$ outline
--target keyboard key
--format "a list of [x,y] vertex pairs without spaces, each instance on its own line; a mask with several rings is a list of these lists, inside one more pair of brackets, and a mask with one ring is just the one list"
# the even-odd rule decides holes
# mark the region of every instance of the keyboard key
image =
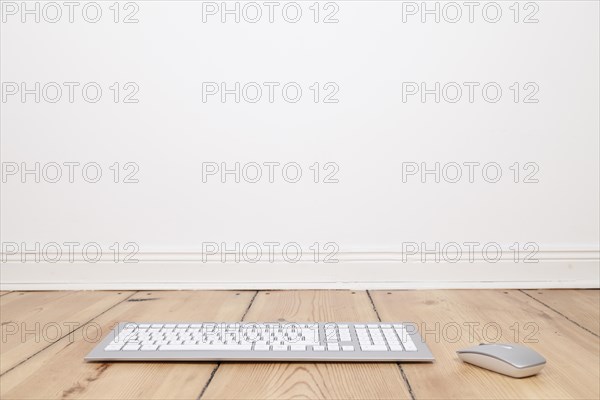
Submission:
[[128,344],[124,346],[123,346],[122,350],[125,351],[135,351],[139,350],[140,346],[141,345],[135,344]]
[[105,351],[119,351],[124,346],[121,344],[109,344],[109,345],[105,347]]
[[251,350],[252,346],[250,345],[241,345],[209,344],[200,344],[196,345],[163,345],[159,347],[159,351],[247,351]]
[[397,328],[395,327],[394,329],[399,337],[402,339],[400,340],[404,340],[405,337],[409,336],[407,332],[403,327],[399,328]]
[[387,341],[398,341],[398,339],[395,333],[392,329],[383,329],[384,335]]
[[374,345],[372,346],[361,346],[361,349],[364,351],[387,351],[387,346],[383,345]]
[[313,346],[313,351],[325,351],[325,346],[319,345],[315,346]]
[[159,346],[157,345],[142,345],[140,350],[143,351],[155,351],[157,350]]
[[354,346],[346,345],[344,346],[342,346],[342,351],[354,351]]
[[286,351],[288,350],[288,346],[286,345],[272,345],[273,351]]
[[254,350],[257,351],[269,351],[270,349],[270,345],[258,344],[254,346]]
[[390,344],[389,346],[391,351],[404,351],[403,347],[400,345]]
[[417,351],[417,349],[410,335],[403,329],[399,330],[395,330],[397,332],[401,342],[406,351]]
[[291,345],[290,348],[291,351],[306,351],[306,346],[304,345]]
[[327,350],[330,351],[339,351],[340,349],[339,345],[337,344],[336,344],[331,343],[327,344]]

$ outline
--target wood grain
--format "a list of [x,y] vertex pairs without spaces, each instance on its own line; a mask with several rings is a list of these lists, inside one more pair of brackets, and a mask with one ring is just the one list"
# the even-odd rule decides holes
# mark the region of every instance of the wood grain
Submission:
[[[216,364],[192,363],[84,363],[83,358],[94,346],[100,328],[102,337],[118,321],[173,320],[213,320],[238,321],[247,310],[245,321],[378,321],[367,292],[333,291],[290,291],[260,292],[248,311],[254,292],[181,292],[140,292],[129,298],[131,292],[30,292],[12,292],[0,298],[2,322],[25,321],[28,325],[84,321],[86,316],[100,315],[72,334],[53,343],[27,339],[24,343],[14,343],[7,337],[1,348],[3,366],[18,365],[0,377],[0,399],[171,399],[196,399],[204,389],[203,399],[335,398],[340,399],[411,398],[397,364],[222,363],[207,386]],[[437,291],[379,291],[370,293],[381,318],[388,321],[408,320],[417,322],[436,358],[435,364],[402,364],[416,399],[466,398],[555,399],[571,398],[594,399],[600,398],[599,373],[600,342],[594,333],[595,323],[599,320],[598,291],[545,290],[541,291],[486,290]],[[460,362],[454,353],[458,348],[494,340],[498,331],[498,341],[524,343],[547,357],[548,365],[538,376],[519,380],[503,376]],[[470,338],[468,323],[474,332]]]
[[524,292],[557,311],[567,318],[589,330],[597,335],[600,335],[600,290],[569,290],[546,289],[542,290],[524,290]]
[[[517,399],[529,398],[534,399],[596,399],[600,398],[599,349],[598,338],[520,291],[506,290],[466,290],[438,291],[383,291],[371,292],[376,307],[382,319],[388,321],[400,320],[415,321],[420,327],[421,333],[437,359],[433,365],[415,365],[407,364],[403,366],[416,398]],[[531,347],[543,355],[547,360],[546,368],[537,376],[523,379],[513,379],[461,362],[456,355],[455,350],[483,342],[497,341],[511,343],[518,342]],[[471,325],[473,336],[469,335]]]
[[0,398],[8,399],[194,399],[201,393],[216,364],[201,363],[85,363],[83,358],[96,344],[94,337],[100,331],[103,338],[115,324],[122,321],[140,322],[145,321],[209,321],[214,320],[235,321],[240,319],[248,307],[255,292],[208,291],[201,292],[189,291],[169,292],[140,292],[97,318],[85,327],[76,331],[72,338],[65,338],[50,346],[24,363],[0,377]]
[[0,348],[0,375],[5,372],[84,324],[96,316],[123,300],[134,292],[91,292],[76,291],[72,292],[13,292],[0,297],[0,321],[2,325],[2,342]]
[[[288,399],[292,398],[321,399],[364,399],[411,398],[397,365],[393,363],[247,363],[227,363],[220,366],[202,398],[207,399]],[[274,291],[272,292],[259,292],[245,319],[247,321],[292,321],[296,322],[359,321],[377,321],[377,317],[366,292],[334,291]]]

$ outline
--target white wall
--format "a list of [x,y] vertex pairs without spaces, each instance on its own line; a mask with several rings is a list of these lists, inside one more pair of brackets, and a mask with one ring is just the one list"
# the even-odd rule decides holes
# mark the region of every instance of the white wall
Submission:
[[[459,1],[463,15],[457,23],[410,14],[422,2],[358,1],[320,2],[319,23],[314,22],[313,2],[299,2],[303,17],[295,24],[282,18],[283,1],[275,10],[274,22],[269,24],[266,5],[259,23],[220,21],[219,15],[202,15],[212,4],[188,1],[140,1],[121,5],[117,24],[110,2],[98,2],[103,14],[98,23],[85,22],[79,5],[70,24],[65,5],[61,21],[50,23],[56,10],[41,5],[41,22],[35,23],[31,14],[22,23],[21,3],[3,2],[1,37],[1,157],[4,174],[0,199],[2,248],[1,289],[83,288],[486,287],[599,287],[600,246],[599,241],[599,3],[595,1],[520,2],[516,24],[513,2],[479,3],[469,23],[468,7]],[[272,184],[265,175],[257,184],[209,175],[203,183],[203,163],[298,162],[304,174],[298,183],[286,183],[278,167]],[[203,82],[260,83],[265,91],[257,104],[212,95],[203,103]],[[407,162],[463,166],[463,177],[458,183],[435,182],[433,175],[402,177]],[[206,242],[227,243],[229,249],[256,241],[265,253],[259,263],[236,262],[231,254],[224,263]],[[408,82],[428,84],[456,82],[464,88],[462,98],[453,104],[451,86],[437,104],[433,94],[407,96]],[[498,163],[503,175],[497,183],[486,182],[478,166],[471,184],[464,162]],[[86,183],[78,165],[71,184],[65,162],[98,163],[103,173],[98,183]],[[457,242],[463,252],[458,263],[449,262],[453,254],[429,255],[424,263],[413,243],[433,249]],[[112,243],[136,250],[135,263],[113,262]],[[287,82],[296,82],[304,91],[296,104],[283,100],[280,88]],[[284,243],[297,243],[304,249],[302,261],[294,264],[280,254]],[[91,81],[102,87],[102,97],[94,104],[82,98],[81,87]],[[80,254],[85,243],[97,244],[103,251],[102,261],[94,264]],[[334,263],[313,262],[310,246],[317,241],[323,254],[335,249]],[[482,97],[482,87],[490,82],[502,89],[502,97],[495,103]],[[483,244],[504,249],[499,263],[482,253]],[[40,81],[40,103],[30,94],[21,99],[22,81],[31,89]],[[280,82],[271,104],[263,82]],[[270,262],[264,242],[278,242],[276,257]],[[33,174],[21,175],[23,167],[32,168],[40,162],[40,183]],[[61,99],[52,104],[55,93],[49,82],[56,82],[64,89]],[[64,253],[57,263],[51,263],[53,246],[56,242]],[[62,179],[52,184],[54,162],[62,166]],[[64,82],[78,82],[71,103]],[[315,104],[310,86],[319,81],[321,95]],[[498,5],[503,13],[498,23],[487,22],[482,13],[491,20]],[[120,102],[113,102],[113,82],[120,82]],[[336,169],[337,183],[323,183],[326,174]],[[438,3],[448,20],[457,9]],[[123,183],[126,174],[136,170],[137,183]],[[322,101],[337,86],[336,104]],[[37,256],[30,253],[22,263],[23,248],[33,249],[40,246]],[[319,183],[314,183],[313,163],[320,162]],[[472,103],[465,82],[477,83]],[[122,102],[137,86],[136,103]],[[74,258],[69,260],[67,242],[76,242]],[[114,183],[114,162],[120,162],[119,183]],[[335,11],[336,23],[323,23],[323,17]],[[471,261],[465,242],[477,242]],[[138,23],[121,22],[132,11]],[[522,262],[533,249],[535,263]],[[519,162],[518,184],[511,165]],[[87,7],[87,18],[94,18],[94,5]],[[514,242],[521,249],[515,263]]]

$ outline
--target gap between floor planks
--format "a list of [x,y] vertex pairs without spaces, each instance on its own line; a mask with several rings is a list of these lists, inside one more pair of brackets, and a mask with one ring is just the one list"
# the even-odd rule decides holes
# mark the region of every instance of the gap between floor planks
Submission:
[[[260,399],[293,398],[367,399],[399,398],[410,399],[411,395],[397,365],[393,363],[224,363],[217,370],[201,399]],[[247,321],[311,322],[344,321],[357,321],[376,322],[378,319],[365,291],[321,291],[308,290],[304,291],[260,291],[246,316]]]
[[[598,362],[600,355],[598,337],[575,322],[577,318],[573,313],[569,319],[519,290],[442,290],[429,292],[425,297],[406,291],[379,291],[371,293],[378,312],[384,321],[408,320],[417,323],[424,338],[436,358],[436,362],[428,366],[403,363],[403,368],[417,398],[470,398],[474,399],[517,398],[583,398],[598,399],[600,394],[600,379]],[[458,349],[490,341],[525,344],[541,353],[548,361],[544,370],[537,376],[525,379],[513,379],[460,362],[455,353]],[[591,311],[598,318],[598,306]]]
[[[299,364],[225,364],[220,368],[211,367],[203,385],[195,386],[196,393],[181,391],[171,391],[150,382],[155,370],[162,375],[174,364],[95,364],[100,367],[92,374],[78,371],[94,364],[82,364],[80,359],[71,360],[73,378],[78,381],[69,385],[52,384],[53,394],[64,398],[159,397],[166,395],[177,397],[186,394],[193,398],[200,395],[204,398],[261,398],[289,397],[310,393],[315,397],[344,398],[363,398],[374,395],[393,398],[410,398],[406,385],[413,384],[417,398],[444,397],[454,392],[460,397],[541,397],[598,396],[597,385],[589,382],[591,390],[579,389],[567,378],[578,371],[552,369],[528,380],[514,380],[456,362],[452,344],[429,343],[438,361],[431,366],[405,364],[406,382],[402,379],[402,390],[398,384],[403,377],[395,375],[391,387],[375,388],[374,382],[389,377],[390,370],[364,373],[359,365],[337,364],[308,364],[307,368],[297,368]],[[370,314],[364,309],[349,311],[344,299],[353,291],[280,291],[253,293],[258,311],[250,298],[238,315],[229,320],[239,320],[245,315],[247,320],[266,320],[280,318],[287,320],[363,320],[376,321],[378,311],[384,320],[413,320],[421,323],[446,321],[443,304],[454,304],[455,320],[465,321],[464,317],[477,317],[482,323],[490,312],[495,315],[504,311],[489,304],[501,300],[502,306],[510,305],[516,307],[518,312],[513,321],[533,315],[541,319],[542,333],[556,328],[562,334],[572,334],[578,342],[582,340],[581,331],[587,331],[586,335],[592,334],[589,322],[581,319],[592,314],[590,321],[598,321],[598,308],[593,305],[599,291],[585,291],[587,300],[576,302],[586,304],[586,313],[567,307],[581,291],[574,291],[566,296],[560,291],[544,291],[548,296],[542,299],[536,298],[528,291],[471,291],[374,291]],[[46,389],[41,391],[37,380],[26,379],[21,386],[17,381],[30,373],[48,383],[44,376],[49,370],[42,367],[58,353],[60,360],[70,362],[64,355],[65,350],[72,357],[74,353],[65,348],[74,346],[87,353],[92,346],[77,346],[76,340],[83,341],[80,335],[65,345],[65,338],[40,350],[20,365],[3,377],[1,393],[12,396],[20,393],[24,398],[51,397]],[[158,320],[157,315],[162,312],[146,312],[149,306],[135,312],[118,302],[101,313],[116,314],[111,320],[132,315]],[[247,375],[238,376],[240,381],[227,381],[231,371],[242,372],[256,379],[259,384],[246,386]],[[551,352],[547,369],[564,361],[565,353]],[[118,377],[123,375],[138,385],[135,391],[118,390],[126,382]],[[584,373],[583,380],[597,379],[598,367],[592,365],[588,373]],[[355,381],[365,387],[356,387],[349,391],[335,386],[337,382],[351,384]],[[131,303],[141,306],[149,304],[139,292]],[[179,304],[182,300],[172,299],[167,307],[160,308],[171,316],[173,304]],[[556,344],[557,338],[550,335],[539,346]],[[567,303],[558,300],[549,306],[545,302],[554,297],[569,298]],[[192,310],[186,307],[185,312],[176,314],[187,320]],[[223,315],[213,318],[193,318],[197,320],[226,320]],[[62,372],[61,365],[55,362],[50,365]],[[499,294],[509,295],[510,301],[504,301]],[[597,345],[592,350],[597,364]],[[482,294],[489,297],[487,302],[481,302]],[[383,293],[393,300],[382,301]],[[64,374],[55,376],[64,383]],[[556,385],[543,380],[556,379]],[[13,292],[13,296],[32,292]],[[79,292],[111,294],[115,292]],[[369,295],[365,292],[353,292],[357,295]],[[183,292],[186,299],[193,292]],[[278,375],[273,384],[272,372]],[[192,380],[196,384],[202,383],[202,379]],[[500,322],[506,322],[506,317],[501,315]],[[70,292],[50,292],[64,295]],[[106,385],[112,385],[114,390],[109,390]],[[204,294],[225,292],[199,292]],[[154,292],[165,295],[170,292]],[[152,292],[143,292],[147,297]],[[583,345],[587,343],[584,334]],[[567,389],[561,390],[563,383]],[[7,383],[11,390],[5,389]],[[449,375],[446,380],[440,378]],[[431,390],[435,386],[439,391]]]
[[237,321],[242,317],[255,292],[216,291],[198,292],[177,291],[173,292],[140,292],[121,302],[82,328],[75,330],[71,336],[63,338],[47,346],[23,363],[15,367],[0,377],[0,399],[74,398],[106,399],[133,398],[152,399],[179,398],[184,399],[197,398],[214,368],[215,363],[84,363],[83,358],[96,344],[98,340],[85,340],[86,329],[94,323],[103,338],[116,323],[123,321],[196,321],[209,320]]
[[[453,337],[434,338],[430,344],[437,359],[436,363],[429,365],[403,364],[409,389],[416,398],[443,398],[447,397],[468,398],[598,398],[598,341],[575,322],[576,317],[569,319],[518,290],[483,290],[441,291],[375,291],[372,311],[377,315],[381,309],[382,320],[393,321],[405,320],[413,321],[426,330],[440,322],[439,331],[456,324],[472,323],[493,324],[503,330],[497,339],[502,342],[524,342],[546,355],[549,361],[547,369],[541,374],[529,379],[517,380],[459,362],[455,352],[458,348],[475,345],[490,338],[476,332],[471,339],[463,327],[460,340]],[[299,396],[341,398],[406,397],[396,392],[367,395],[358,388],[347,393],[337,393],[329,387],[327,392],[312,375],[302,376],[296,364],[225,364],[215,374],[203,398],[274,398]],[[257,311],[255,320],[271,320],[275,316],[288,315],[283,320],[305,320],[307,314],[317,320],[348,320],[350,319],[320,315],[318,309],[330,309],[332,305],[317,299],[306,302],[309,306],[303,308],[295,298],[298,292],[270,292],[271,296],[277,295],[276,301],[271,301],[265,310]],[[571,350],[576,351],[582,371],[571,363]],[[524,329],[538,330],[539,336],[524,336],[531,332]],[[598,306],[591,310],[598,318]],[[431,339],[431,333],[424,332],[426,338]],[[565,343],[564,337],[570,338],[571,343]],[[363,317],[357,320],[377,320]],[[369,387],[369,381],[359,381]],[[264,299],[262,292],[257,299]],[[390,297],[384,300],[383,294]],[[260,301],[254,305],[260,307]]]

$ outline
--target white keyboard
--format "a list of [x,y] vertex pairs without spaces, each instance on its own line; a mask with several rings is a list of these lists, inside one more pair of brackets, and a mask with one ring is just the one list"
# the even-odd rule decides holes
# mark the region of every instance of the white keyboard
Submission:
[[422,340],[413,323],[339,323],[247,322],[199,322],[195,323],[121,323],[84,358],[88,361],[312,361],[347,361],[362,362],[391,361],[430,362],[434,359],[428,347]]

